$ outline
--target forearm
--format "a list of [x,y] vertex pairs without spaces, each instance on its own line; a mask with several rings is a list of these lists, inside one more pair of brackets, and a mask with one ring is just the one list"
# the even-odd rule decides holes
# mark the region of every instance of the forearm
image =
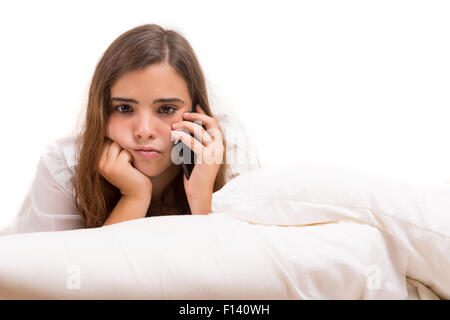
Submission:
[[129,220],[141,218],[145,217],[150,203],[151,199],[139,199],[126,196],[122,196],[121,198],[111,213],[108,217],[103,225],[104,226],[113,224]]
[[192,215],[200,214],[204,214],[204,215],[208,214],[212,212],[211,208],[212,198],[212,193],[200,196],[187,196]]

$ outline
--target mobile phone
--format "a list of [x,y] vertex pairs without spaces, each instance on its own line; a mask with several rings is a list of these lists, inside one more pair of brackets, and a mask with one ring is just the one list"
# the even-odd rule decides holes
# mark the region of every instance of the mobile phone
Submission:
[[[178,159],[177,163],[180,163],[181,167],[185,174],[187,179],[189,180],[190,176],[195,165],[196,159],[196,155],[194,151],[191,150],[189,146],[185,145],[180,145],[180,143],[184,143],[180,140],[176,139],[174,142],[175,154],[177,155]],[[200,140],[187,130],[182,128],[182,131],[186,132],[192,137],[200,141]],[[194,103],[189,112],[196,112],[196,103]],[[201,126],[205,129],[203,125]]]

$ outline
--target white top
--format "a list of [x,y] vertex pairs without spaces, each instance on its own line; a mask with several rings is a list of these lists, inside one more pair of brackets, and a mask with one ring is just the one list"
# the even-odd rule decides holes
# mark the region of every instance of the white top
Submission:
[[[49,144],[41,155],[34,178],[21,207],[10,225],[0,232],[0,236],[9,234],[33,232],[58,231],[84,228],[83,222],[77,211],[72,198],[74,192],[73,188],[72,179],[77,161],[75,153],[75,145],[73,137],[63,137]],[[227,146],[227,161],[230,165],[231,171],[227,176],[227,182],[239,174],[261,167],[258,157],[247,136],[237,122],[226,116],[218,117],[218,119],[226,136]]]
[[75,147],[73,139],[69,137],[59,139],[48,145],[42,154],[38,163],[35,176],[18,213],[13,220],[10,226],[6,230],[2,231],[2,235],[7,234],[16,233],[66,230],[84,228],[82,219],[77,212],[74,204],[72,198],[73,193],[71,179],[73,174],[75,163]]

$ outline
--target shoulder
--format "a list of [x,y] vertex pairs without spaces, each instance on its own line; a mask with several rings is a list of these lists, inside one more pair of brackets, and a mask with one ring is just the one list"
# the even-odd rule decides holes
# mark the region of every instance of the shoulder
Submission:
[[38,170],[43,171],[50,175],[53,180],[68,192],[72,193],[72,187],[71,183],[77,161],[76,160],[75,139],[71,136],[66,136],[64,137],[60,137],[49,143],[41,154],[38,166]]
[[58,161],[64,162],[68,167],[72,169],[76,165],[75,146],[75,141],[74,137],[70,136],[61,137],[56,139],[47,145],[44,151],[41,155],[41,157],[47,160]]

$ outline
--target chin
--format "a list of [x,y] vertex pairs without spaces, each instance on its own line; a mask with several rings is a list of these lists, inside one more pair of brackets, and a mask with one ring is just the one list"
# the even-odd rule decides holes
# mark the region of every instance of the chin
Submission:
[[139,171],[148,177],[154,177],[160,175],[163,170],[153,164],[151,164],[147,161],[144,160],[144,161],[141,160],[137,162],[133,162],[133,166]]

